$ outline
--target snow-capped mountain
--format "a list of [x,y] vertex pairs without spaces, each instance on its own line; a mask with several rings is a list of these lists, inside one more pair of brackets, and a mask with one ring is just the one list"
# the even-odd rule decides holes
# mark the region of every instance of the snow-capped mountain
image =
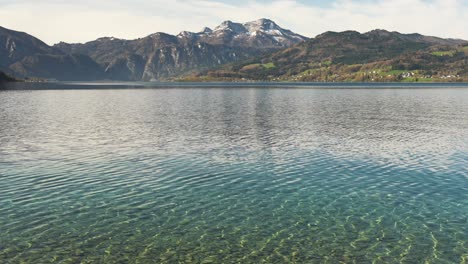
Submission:
[[[111,37],[105,37],[82,44],[61,43],[51,46],[28,34],[0,27],[0,71],[19,77],[36,77],[63,80],[154,80],[175,79],[191,73],[203,72],[214,77],[224,77],[228,74],[253,79],[266,78],[296,71],[301,73],[310,68],[310,62],[320,65],[324,61],[331,62],[360,64],[383,59],[388,60],[409,52],[417,52],[408,58],[413,60],[404,64],[399,61],[397,66],[420,65],[422,60],[429,61],[434,68],[447,66],[440,57],[433,55],[435,51],[448,49],[458,51],[452,59],[460,61],[453,62],[454,68],[465,69],[463,57],[468,41],[452,39],[444,39],[416,34],[403,34],[381,30],[376,30],[362,34],[352,31],[338,32],[327,32],[310,39],[283,28],[267,18],[245,23],[226,21],[211,29],[207,27],[198,32],[183,31],[176,35],[161,33],[154,33],[142,38],[128,40]],[[264,62],[274,62],[275,67],[266,72],[263,66]],[[247,71],[241,65],[250,66],[251,72]],[[234,63],[220,68],[219,65]]]
[[261,19],[245,23],[237,23],[230,21],[226,21],[211,29],[207,27],[199,32],[182,31],[177,36],[164,33],[155,33],[139,39],[128,40],[111,37],[104,37],[82,44],[70,44],[62,42],[51,47],[39,40],[28,34],[0,28],[0,51],[0,70],[8,72],[23,77],[38,77],[65,80],[85,80],[102,79],[125,80],[156,80],[172,78],[192,72],[242,60],[268,52],[285,48],[306,40],[307,38],[282,28],[269,19]]
[[230,21],[226,21],[212,30],[208,28],[197,34],[200,41],[213,44],[219,44],[221,43],[232,46],[244,46],[248,47],[255,46],[261,46],[264,48],[271,48],[288,47],[308,39],[305,37],[288,30],[284,29],[276,24],[274,21],[267,19],[261,19],[241,24]]
[[176,36],[163,33],[155,33],[143,38],[132,40],[125,40],[113,38],[103,38],[83,44],[74,44],[60,43],[54,46],[67,53],[76,53],[88,55],[101,65],[112,79],[125,80],[148,80],[170,78],[175,76],[204,68],[208,68],[245,59],[268,51],[272,51],[291,46],[308,39],[305,37],[282,28],[269,19],[261,19],[241,24],[229,21],[225,21],[213,29],[206,27],[199,32],[182,31]]

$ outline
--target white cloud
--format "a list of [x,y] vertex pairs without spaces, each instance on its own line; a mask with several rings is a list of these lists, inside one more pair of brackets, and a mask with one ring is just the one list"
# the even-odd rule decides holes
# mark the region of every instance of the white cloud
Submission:
[[30,33],[51,44],[62,40],[68,42],[84,42],[104,36],[111,36],[131,39],[145,36],[160,31],[175,34],[183,30],[197,31],[206,26],[213,27],[225,20],[244,22],[264,17],[270,18],[276,21],[282,26],[307,36],[314,36],[328,30],[337,31],[349,30],[368,31],[376,28],[380,28],[408,33],[416,32],[428,35],[468,39],[468,3],[464,0],[396,0],[390,1],[378,0],[374,1],[338,0],[327,7],[311,6],[295,0],[279,0],[268,2],[251,0],[240,4],[232,4],[211,0],[175,0],[171,1],[161,0],[103,0],[99,1],[83,0],[74,1],[54,0],[41,1],[23,0],[8,1],[0,0],[0,25],[5,27]]

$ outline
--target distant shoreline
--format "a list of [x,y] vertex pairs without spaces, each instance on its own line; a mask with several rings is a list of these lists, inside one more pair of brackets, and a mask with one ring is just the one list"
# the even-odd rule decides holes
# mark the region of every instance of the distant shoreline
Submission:
[[0,71],[0,83],[8,83],[21,82],[22,80],[16,78],[9,75],[5,73]]
[[439,82],[427,83],[413,83],[391,82],[382,83],[366,82],[362,83],[354,82],[327,82],[269,82],[116,82],[110,81],[88,82],[78,81],[76,82],[17,82],[3,83],[4,85],[0,86],[0,90],[70,90],[103,89],[137,89],[192,88],[263,88],[267,89],[284,88],[338,89],[394,89],[417,88],[423,88],[427,89],[436,88],[468,88],[468,82],[446,83]]
[[72,83],[76,83],[105,84],[128,83],[151,84],[220,84],[218,83],[227,84],[348,84],[352,85],[359,84],[366,84],[370,85],[375,84],[379,85],[386,84],[408,84],[410,85],[417,84],[468,84],[468,80],[456,81],[437,80],[431,81],[390,81],[386,82],[370,81],[364,81],[360,82],[354,81],[280,81],[258,80],[212,80],[208,81],[200,80],[171,80],[149,81],[133,81],[111,80],[51,80],[36,78],[17,79],[12,77],[9,78],[13,78],[13,82],[36,83],[60,83],[65,84]]

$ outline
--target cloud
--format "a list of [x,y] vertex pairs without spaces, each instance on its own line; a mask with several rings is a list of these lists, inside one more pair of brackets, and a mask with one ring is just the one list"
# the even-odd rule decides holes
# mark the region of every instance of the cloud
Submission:
[[242,22],[254,20],[263,17],[271,18],[282,26],[307,36],[312,37],[325,31],[357,30],[363,32],[378,28],[409,33],[417,32],[428,35],[468,39],[468,18],[468,3],[464,0],[395,0],[391,1],[377,0],[362,1],[354,0],[337,0],[327,5],[314,5],[295,0],[257,1],[253,0],[239,1],[189,0],[175,0],[171,1],[155,0],[103,0],[99,1],[83,0],[70,1],[60,0],[35,1],[31,0],[0,0],[0,25],[13,29],[27,32],[36,36],[51,44],[61,41],[72,42],[84,42],[104,36],[111,36],[130,39],[141,37],[160,31],[175,34],[183,30],[197,31],[206,26],[214,27],[225,20],[230,20]]

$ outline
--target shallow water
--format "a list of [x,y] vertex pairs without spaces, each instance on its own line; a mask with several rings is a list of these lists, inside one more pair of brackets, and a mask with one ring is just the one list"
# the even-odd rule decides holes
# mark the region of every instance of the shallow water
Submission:
[[94,263],[98,262],[115,263],[295,263],[468,263],[468,89],[459,88],[419,89],[304,89],[253,87],[241,88],[237,86],[231,89],[197,88],[42,90],[0,91],[0,263]]

